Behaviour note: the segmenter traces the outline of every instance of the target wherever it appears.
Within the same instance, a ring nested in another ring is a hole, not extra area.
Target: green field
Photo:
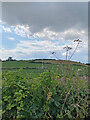
[[[81,69],[79,73],[79,75],[88,75],[88,67],[85,66],[80,64],[81,65],[77,64],[73,63],[74,64],[68,64],[67,62],[67,65],[64,61],[64,63],[59,63],[58,61],[52,60],[43,60],[43,62],[42,64],[42,60],[37,60],[35,61],[14,61],[8,62],[10,61],[2,62],[2,64],[3,72],[7,72],[8,70],[10,71],[14,71],[14,72],[18,69],[22,68],[22,70],[23,74],[28,76],[30,75],[31,77],[35,77],[36,75],[36,77],[40,75],[40,73],[41,73],[48,69],[48,70],[52,70],[56,73],[63,74],[65,74],[66,68],[67,67],[69,67],[70,74],[71,74],[75,75],[78,69]]]
[[[76,119],[76,118],[80,119],[82,118],[87,119],[88,117],[88,71],[89,67],[87,65],[75,62],[66,61],[48,60],[29,60],[25,61],[3,61],[2,64],[2,109],[3,107],[2,114],[2,118],[5,119],[42,119],[46,120],[51,119],[62,119],[60,118],[67,119]]]

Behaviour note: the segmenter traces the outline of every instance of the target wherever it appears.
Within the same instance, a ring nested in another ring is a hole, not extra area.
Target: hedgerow
[[[24,78],[20,69],[19,71],[15,72],[11,72],[3,73],[2,76],[2,87],[2,105],[3,111],[2,109],[3,119],[17,119],[21,118],[28,119],[47,119],[51,118],[56,119],[60,118],[67,119],[86,118],[88,118],[88,85],[87,81],[85,81],[79,78],[80,77],[72,78],[74,77],[69,78],[67,75],[65,78],[65,80],[63,80],[61,76],[57,74],[52,71],[47,70],[46,72],[41,73],[39,77],[31,79],[28,79],[25,75]]]

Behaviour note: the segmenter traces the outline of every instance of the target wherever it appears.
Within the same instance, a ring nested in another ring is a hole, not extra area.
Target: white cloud
[[[88,56],[86,55],[88,50],[88,38],[87,33],[86,31],[81,29],[81,30],[76,29],[74,28],[68,29],[62,32],[57,32],[53,31],[48,28],[44,28],[41,32],[34,33],[33,36],[30,30],[30,27],[27,25],[18,25],[16,26],[11,26],[10,28],[3,26],[3,30],[6,32],[11,32],[11,29],[14,29],[15,34],[19,35],[26,38],[27,36],[28,38],[29,39],[30,37],[35,39],[26,40],[24,41],[19,41],[19,42],[16,47],[17,48],[6,50],[8,49],[3,48],[3,54],[2,58],[5,59],[6,59],[10,56],[14,57],[12,58],[20,59],[25,57],[26,55],[28,58],[33,56],[33,52],[34,53],[38,56],[40,56],[41,52],[43,53],[41,54],[45,54],[46,53],[47,55],[52,51],[58,52],[58,55],[62,56],[62,57],[66,55],[66,53],[64,49],[62,48],[68,45],[69,46],[73,48],[74,49],[70,50],[70,54],[72,53],[75,48],[75,47],[77,43],[74,43],[73,40],[76,39],[80,38],[82,41],[79,46],[76,52],[77,52],[76,57],[79,54],[83,56],[87,56],[86,57]],[[7,38],[10,40],[14,40],[14,38],[12,37]],[[39,38],[39,42],[38,40]],[[83,52],[84,50],[84,54]],[[64,58],[65,60],[65,57]]]
[[[14,31],[16,34],[21,36],[22,37],[28,37],[28,39],[31,35],[31,33],[29,29],[31,28],[27,25],[17,25],[14,30]],[[12,27],[13,27],[13,26],[12,25]]]
[[[41,38],[45,40],[60,40],[58,41],[62,42],[66,40],[72,40],[80,38],[83,38],[81,37],[87,35],[87,32],[84,30],[80,30],[73,28],[71,28],[62,32],[58,32],[52,31],[48,28],[44,28],[41,32],[34,33],[34,35],[32,36]]]
[[[65,59],[66,51],[62,48],[66,46],[67,45],[55,45],[57,44],[50,41],[20,41],[19,45],[18,43],[17,46],[17,47],[13,49],[8,50],[4,48],[2,49],[3,53],[3,54],[2,58],[5,59],[6,59],[10,56],[11,56],[16,59],[20,59],[25,58],[25,55],[29,60],[29,58],[33,58],[34,55],[34,59],[36,55],[37,57],[38,58],[42,58],[42,56],[45,56],[51,58],[49,57],[53,58],[51,57],[56,58],[53,56],[49,56],[51,55],[50,52],[54,51],[56,52],[56,56],[59,58]],[[82,60],[83,60],[82,58],[85,58],[85,56],[87,60],[88,56],[86,46],[86,44],[84,43],[81,44],[85,44],[84,46],[80,48],[78,47],[77,51],[76,52],[73,57],[72,57],[71,61],[72,60],[76,58],[74,56],[80,57],[81,59]],[[70,46],[74,49],[70,50],[70,54],[67,55],[71,55],[73,51],[75,48],[75,43],[73,42],[70,43],[72,44],[68,46]]]
[[[21,57],[28,56],[29,56],[33,53],[37,53],[37,57],[41,51],[42,53],[42,54],[46,52],[49,54],[51,50],[52,51],[59,51],[63,49],[62,46],[58,45],[55,44],[57,43],[53,43],[50,41],[20,41],[20,43],[16,45],[18,46],[16,48],[7,50],[8,49],[3,48],[2,52],[3,50],[3,54],[2,58],[5,59],[6,59],[10,56],[14,57],[15,58],[19,58],[19,60],[21,55]]]
[[[11,29],[7,27],[6,28],[3,24],[2,29],[6,32],[11,32]]]
[[[78,43],[74,43],[73,40],[69,40],[65,41],[65,36],[69,34],[72,35],[74,35],[75,29],[73,30],[67,30],[60,33],[58,33],[51,31],[48,29],[44,29],[42,32],[34,34],[33,37],[36,37],[36,34],[40,39],[41,37],[44,39],[38,41],[37,39],[35,40],[32,39],[32,40],[19,41],[19,42],[16,47],[16,48],[8,50],[4,49],[3,50],[3,59],[5,59],[12,55],[12,57],[17,58],[15,59],[20,59],[26,57],[24,56],[31,57],[31,59],[34,53],[38,56],[40,56],[41,52],[43,53],[41,54],[45,54],[46,51],[47,53],[47,55],[52,51],[58,52],[58,55],[63,57],[64,56],[66,55],[66,53],[64,49],[63,48],[68,45],[68,46],[73,48],[74,49],[70,50],[70,54],[72,54],[72,53],[75,48],[77,44]],[[82,41],[79,46],[75,54],[76,55],[81,54],[79,55],[86,56],[85,54],[87,53],[88,40],[85,32],[83,30],[83,35],[82,33],[82,29],[81,31],[77,31],[81,37]],[[18,26],[17,28],[19,35],[24,36],[26,36],[24,35],[30,33],[29,28],[25,28],[25,26],[21,26],[21,27],[19,26],[20,31],[18,30]],[[55,37],[57,37],[58,35],[58,39],[59,40],[55,41]],[[9,38],[10,40],[14,40],[13,38]],[[22,32],[21,33],[21,28],[24,31]],[[52,33],[54,36],[54,38],[52,38]],[[62,44],[62,40],[63,42],[65,44]],[[84,50],[84,55],[83,53]],[[60,35],[60,39],[59,37]],[[63,58],[65,59],[65,57]]]
[[[63,52],[62,55],[65,56],[66,56],[66,52]]]
[[[28,51],[50,51],[51,49],[51,51],[55,50],[59,50],[63,48],[59,45],[55,45],[57,44],[50,41],[44,40],[46,41],[20,41],[20,43],[16,46],[20,49],[21,48],[27,47],[26,48],[30,50]]]
[[[41,39],[53,40],[59,39],[60,36],[58,32],[55,32],[48,29],[50,28],[45,28],[40,32],[34,33],[34,35],[32,36],[36,37],[43,38]]]
[[[15,38],[11,37],[8,38],[8,39],[13,41]]]

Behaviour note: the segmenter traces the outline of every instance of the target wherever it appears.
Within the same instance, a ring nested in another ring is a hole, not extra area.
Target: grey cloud
[[[71,3],[65,2],[66,3],[60,2],[55,3],[55,2],[50,3],[46,3],[42,2],[43,3],[25,2],[6,2],[2,4],[2,18],[5,23],[6,21],[8,25],[26,24],[29,24],[27,25],[31,26],[31,32],[33,33],[38,32],[45,28],[45,27],[49,27],[51,29],[49,30],[58,31],[62,31],[70,28],[74,26],[78,28],[76,29],[86,29],[87,31],[88,23],[88,3],[83,2],[77,3],[79,2],[69,2]]]

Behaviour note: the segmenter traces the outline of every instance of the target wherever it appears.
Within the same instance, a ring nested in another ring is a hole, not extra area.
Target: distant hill
[[[43,60],[43,63],[54,63],[52,64],[56,63],[55,64],[59,63],[64,64],[69,64],[67,63],[71,64],[80,65],[88,66],[88,64],[86,64],[74,61],[70,61],[62,60],[50,59],[36,59],[32,61],[35,62],[42,62]]]
[[[89,67],[90,67],[90,63],[88,63],[86,64],[74,61],[69,61],[63,60],[49,59],[35,59],[31,60],[14,60],[19,62],[20,62],[20,61],[34,63],[43,63],[41,62],[48,64],[52,64],[50,63],[55,64],[61,63],[59,64],[68,64],[79,65],[79,66],[83,65]],[[2,61],[5,62],[5,61],[6,60]],[[12,62],[12,61],[11,60],[11,62]]]

